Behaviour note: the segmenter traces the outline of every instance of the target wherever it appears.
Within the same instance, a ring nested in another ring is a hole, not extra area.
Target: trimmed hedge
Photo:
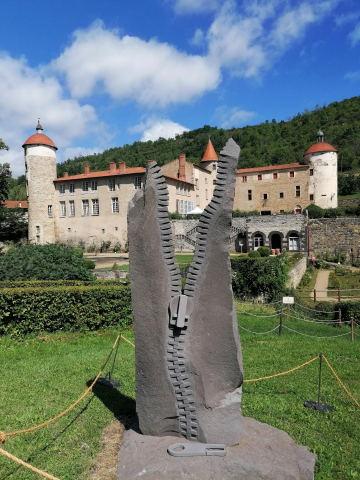
[[[67,331],[88,331],[110,326],[127,327],[132,324],[131,296],[130,285],[97,285],[88,286],[65,286],[42,288],[13,288],[0,290],[0,335],[8,334],[17,337],[21,337],[28,334],[38,334],[44,332]]]
[[[286,284],[289,274],[289,257],[284,254],[274,257],[261,257],[257,258],[241,257],[231,259],[232,275],[233,280],[232,283],[234,295],[240,298],[254,298],[262,296],[267,300],[271,301],[280,297],[282,293],[286,291]]]
[[[13,281],[0,281],[0,289],[19,288],[46,288],[50,287],[73,286],[93,286],[98,284],[102,286],[109,285],[113,285],[118,286],[122,283],[117,279],[112,280],[97,280],[93,281],[71,280],[35,280]]]
[[[341,320],[344,324],[344,322],[350,322],[353,317],[354,321],[360,324],[360,301],[342,301],[334,303],[330,302],[318,302],[315,306],[315,310],[332,312],[336,311],[341,310]],[[336,320],[338,319],[338,313],[333,313],[333,319]],[[353,326],[356,327],[356,325]]]

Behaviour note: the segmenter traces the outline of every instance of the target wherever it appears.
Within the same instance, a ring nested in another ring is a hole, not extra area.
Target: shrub
[[[345,215],[345,212],[343,208],[339,207],[335,208],[333,208],[325,209],[324,213],[324,217],[327,218],[334,218],[341,217]]]
[[[0,335],[8,334],[18,337],[33,333],[37,334],[44,332],[87,330],[94,330],[104,327],[115,326],[126,327],[132,324],[130,287],[123,285],[119,283],[110,287],[106,282],[105,286],[99,285],[91,286],[36,288],[4,289],[0,291]]]
[[[248,257],[251,258],[257,258],[261,257],[260,251],[259,253],[257,249],[256,252],[254,249],[254,251],[250,251],[248,254]]]
[[[340,288],[340,282],[336,275],[334,271],[331,271],[330,273],[328,285],[328,288]]]
[[[73,251],[74,255],[76,255],[80,258],[84,257],[83,256],[83,249],[79,247],[76,247]]]
[[[265,257],[270,256],[270,252],[271,253],[269,248],[267,247],[259,247],[257,251],[260,253],[261,257]]]
[[[248,258],[250,256],[231,259],[233,286],[234,295],[241,298],[252,298],[260,296],[264,296],[269,301],[279,297],[286,289],[286,283],[288,279],[289,269],[289,259],[286,254],[282,254],[275,257]]]
[[[304,215],[307,210],[310,219],[323,218],[324,216],[325,210],[320,207],[314,204],[311,204],[303,210]]]
[[[168,216],[170,220],[183,219],[183,215],[182,215],[177,212],[168,212]]]
[[[300,289],[301,288],[309,286],[311,278],[312,278],[312,274],[311,270],[307,270],[304,274],[299,284]]]
[[[75,280],[94,281],[94,277],[88,270],[85,265],[84,259],[79,257],[72,249],[66,248],[55,244],[39,245],[30,245],[21,246],[0,257],[0,279],[12,281],[21,280]]]
[[[95,269],[95,262],[89,259],[85,259],[84,261],[84,265],[88,270]]]

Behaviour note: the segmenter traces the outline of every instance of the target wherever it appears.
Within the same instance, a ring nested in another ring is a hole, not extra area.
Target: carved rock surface
[[[159,438],[142,435],[131,429],[125,432],[121,447],[117,472],[119,480],[134,480],[140,478],[144,480],[313,480],[316,456],[308,451],[306,447],[298,445],[283,431],[245,416],[243,420],[243,432],[239,445],[226,447],[226,457],[172,457],[166,452],[169,445],[180,442],[177,437],[169,437]]]
[[[243,379],[240,344],[235,306],[232,292],[229,248],[232,209],[235,190],[236,171],[240,149],[231,138],[220,155],[216,183],[213,198],[200,217],[194,258],[187,276],[184,294],[181,296],[181,280],[173,249],[171,227],[167,214],[168,196],[166,183],[158,166],[152,161],[148,165],[144,189],[138,192],[129,204],[128,215],[128,228],[130,259],[130,273],[134,321],[136,368],[136,407],[142,434],[158,436],[169,435],[182,436],[190,440],[208,443],[222,443],[233,445],[239,442],[241,434],[241,386]]]

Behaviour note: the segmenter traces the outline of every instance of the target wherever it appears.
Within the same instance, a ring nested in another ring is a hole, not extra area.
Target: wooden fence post
[[[340,303],[341,299],[341,290],[339,286],[338,291],[338,300]]]
[[[282,324],[283,316],[283,312],[281,309],[280,317],[279,332],[279,337],[281,336]]]
[[[341,310],[339,307],[339,329],[341,329]]]
[[[289,318],[289,304],[287,304],[287,321]]]
[[[354,340],[354,329],[353,320],[353,316],[351,319],[351,333],[352,343]]]
[[[316,303],[316,290],[314,287],[314,303]]]

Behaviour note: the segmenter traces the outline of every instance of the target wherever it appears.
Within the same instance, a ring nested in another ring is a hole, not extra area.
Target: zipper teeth
[[[193,260],[190,266],[186,280],[184,294],[190,297],[194,296],[195,285],[206,253],[207,240],[209,229],[215,214],[218,210],[220,205],[222,202],[227,182],[229,161],[225,157],[220,157],[218,163],[218,168],[216,178],[216,185],[211,202],[206,207],[201,215],[198,226],[198,233],[197,233],[195,250]]]

